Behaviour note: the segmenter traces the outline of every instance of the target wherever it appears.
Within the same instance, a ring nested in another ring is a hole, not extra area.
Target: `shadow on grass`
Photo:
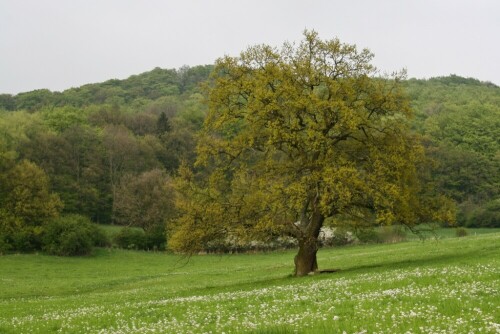
[[[500,252],[497,245],[491,244],[493,245],[483,246],[479,253],[477,248],[472,248],[469,250],[461,250],[460,252],[426,256],[418,258],[408,258],[403,260],[397,259],[392,260],[388,259],[382,260],[378,263],[356,265],[345,268],[340,267],[338,272],[347,273],[371,270],[372,269],[401,269],[436,265],[443,264],[454,264],[458,263],[465,264],[473,264],[477,263],[478,256],[485,257],[495,258]],[[327,275],[325,276],[333,277],[333,275]]]

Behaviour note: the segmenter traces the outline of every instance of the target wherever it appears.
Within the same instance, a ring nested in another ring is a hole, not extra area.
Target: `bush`
[[[500,227],[500,199],[495,199],[487,203],[473,212],[468,222],[467,226],[487,227],[491,228]]]
[[[394,243],[401,242],[406,240],[406,234],[403,226],[397,225],[395,226],[385,226],[381,228],[378,234],[381,243]]]
[[[464,237],[468,235],[468,231],[464,228],[462,227],[460,227],[456,229],[456,236],[459,237]]]
[[[10,243],[8,241],[7,236],[3,234],[1,230],[0,231],[0,255],[2,255],[10,251],[12,247]]]
[[[32,252],[41,248],[41,239],[40,237],[42,228],[38,226],[27,226],[23,224],[22,220],[4,211],[0,210],[0,253],[5,253],[14,251],[25,252]]]
[[[362,243],[378,243],[382,242],[382,241],[378,233],[372,228],[368,229],[364,229],[358,230],[356,232],[356,236],[358,240]]]
[[[144,232],[142,229],[125,227],[120,230],[113,238],[114,243],[120,248],[126,249],[145,250],[166,250],[166,234],[164,226],[159,225],[149,230]]]
[[[49,254],[64,256],[68,256],[87,255],[91,253],[93,246],[100,245],[107,243],[105,235],[96,225],[92,224],[88,218],[80,215],[66,215],[52,220],[44,225],[42,241],[43,242],[42,249]]]
[[[406,240],[406,234],[402,226],[384,226],[377,229],[371,228],[367,228],[361,229],[356,232],[356,236],[361,243],[394,243],[401,242]]]
[[[354,241],[353,233],[343,226],[332,228],[325,227],[321,231],[319,241],[321,246],[342,246],[350,244]]]
[[[149,250],[165,250],[166,248],[166,235],[165,226],[163,225],[159,225],[145,232],[145,248]]]
[[[126,249],[135,249],[137,250],[142,249],[146,249],[147,243],[147,238],[143,230],[137,229],[133,229],[125,227],[114,237],[114,241],[118,247]]]
[[[95,231],[93,235],[93,242],[94,246],[99,247],[111,247],[111,243],[110,240],[104,230],[103,230],[98,226],[94,225]]]
[[[12,250],[23,252],[32,252],[40,249],[42,244],[41,237],[42,230],[40,227],[22,226],[11,234],[11,240]]]
[[[462,206],[462,211],[459,217],[459,224],[466,227],[491,228],[496,228],[500,227],[500,199],[497,198],[488,202],[480,204],[470,204]]]

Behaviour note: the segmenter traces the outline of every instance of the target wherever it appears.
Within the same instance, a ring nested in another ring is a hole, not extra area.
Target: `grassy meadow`
[[[210,255],[185,258],[171,254],[110,249],[99,249],[90,257],[68,258],[37,254],[0,256],[0,333],[302,333],[500,333],[500,232],[490,233],[474,233],[462,238],[451,237],[387,244],[351,246],[319,250],[318,257],[320,268],[340,268],[338,273],[292,278],[294,250],[265,254]]]

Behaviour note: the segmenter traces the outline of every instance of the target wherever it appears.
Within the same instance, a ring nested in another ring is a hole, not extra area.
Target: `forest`
[[[84,253],[92,245],[106,245],[105,238],[98,233],[93,223],[124,226],[144,231],[140,249],[164,249],[171,230],[175,228],[177,213],[175,194],[177,190],[175,179],[182,168],[196,169],[198,134],[208,113],[204,89],[215,66],[206,65],[176,69],[156,69],[121,80],[110,80],[57,92],[42,89],[15,95],[0,94],[0,252],[44,250],[49,253],[65,255]],[[414,112],[411,128],[422,140],[427,158],[424,172],[426,182],[435,192],[452,200],[456,214],[456,224],[465,227],[500,227],[500,88],[492,83],[451,75],[446,77],[404,80],[403,85]],[[86,232],[90,238],[81,238]]]

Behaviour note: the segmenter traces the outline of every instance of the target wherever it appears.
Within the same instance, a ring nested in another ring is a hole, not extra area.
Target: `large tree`
[[[285,43],[281,49],[261,45],[249,48],[238,57],[226,57],[218,59],[208,89],[209,110],[197,147],[198,156],[197,167],[205,174],[201,177],[184,168],[177,183],[179,190],[177,205],[183,214],[178,221],[179,227],[170,239],[170,246],[177,251],[199,251],[213,240],[231,237],[268,239],[280,235],[293,236],[300,246],[295,259],[295,275],[301,276],[317,270],[318,236],[326,218],[340,216],[382,224],[400,223],[412,227],[428,218],[437,219],[443,216],[422,193],[418,180],[417,164],[422,158],[422,148],[406,126],[411,115],[408,100],[400,85],[402,75],[396,74],[388,78],[375,77],[376,71],[370,63],[373,56],[368,50],[359,51],[354,45],[343,44],[337,39],[321,40],[316,33],[306,31],[300,44]]]

